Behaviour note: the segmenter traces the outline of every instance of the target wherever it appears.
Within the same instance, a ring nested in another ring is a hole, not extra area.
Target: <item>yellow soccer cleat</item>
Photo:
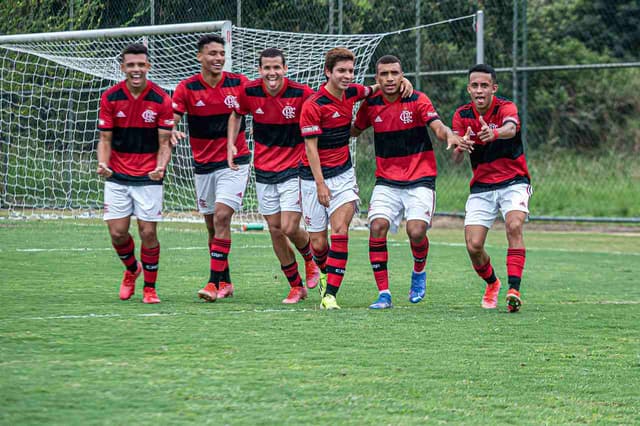
[[[320,309],[331,310],[340,309],[339,305],[337,303],[335,296],[334,296],[330,294],[325,294],[321,300]]]

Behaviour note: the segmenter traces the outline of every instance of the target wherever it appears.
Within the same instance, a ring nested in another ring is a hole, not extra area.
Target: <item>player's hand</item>
[[[472,131],[470,126],[468,126],[465,134],[463,137],[459,137],[458,143],[456,147],[456,151],[461,152],[466,152],[471,153],[474,148],[474,142],[471,138],[471,131]]]
[[[184,132],[173,129],[171,133],[171,137],[170,139],[172,147],[176,147],[179,143],[181,139],[182,140],[186,138],[186,134]]]
[[[106,163],[100,162],[96,171],[98,175],[103,176],[101,177],[107,178],[111,177],[113,175],[113,171],[108,167]]]
[[[230,169],[235,171],[239,170],[239,166],[235,163],[234,158],[237,154],[237,149],[235,145],[231,146],[228,146],[227,153],[227,159],[228,165]]]
[[[412,83],[405,77],[403,77],[403,79],[400,85],[400,89],[401,97],[404,98],[410,97],[413,93],[414,88],[413,87]]]
[[[486,143],[491,142],[497,139],[496,135],[493,129],[491,129],[482,116],[483,115],[480,115],[479,120],[482,126],[481,130],[478,134],[478,136],[481,141]]]
[[[317,184],[317,194],[318,200],[320,204],[327,208],[329,208],[329,204],[331,199],[331,196],[330,191],[326,183],[322,182],[323,183]]]
[[[157,166],[152,172],[151,171],[148,175],[151,180],[157,181],[161,180],[164,176],[165,172],[165,168]]]

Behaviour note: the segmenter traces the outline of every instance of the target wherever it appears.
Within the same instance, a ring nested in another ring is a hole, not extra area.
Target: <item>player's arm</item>
[[[447,143],[447,151],[453,147],[460,151],[473,152],[473,141],[457,135],[447,126],[440,120],[437,119],[432,121],[429,125],[431,129],[439,140]]]
[[[494,141],[498,139],[509,139],[515,136],[517,131],[517,127],[515,123],[511,121],[507,121],[500,127],[493,129],[490,128],[481,115],[480,114],[479,120],[482,126],[481,130],[478,134],[479,139],[485,143]]]
[[[158,129],[158,137],[159,147],[157,155],[157,162],[156,167],[153,171],[149,173],[149,177],[153,180],[157,181],[162,179],[165,174],[166,168],[171,157],[172,147],[171,139],[172,135],[172,131],[163,129]]]
[[[112,131],[107,131],[101,130],[99,136],[99,140],[97,148],[98,166],[96,170],[97,174],[105,178],[109,178],[113,174],[112,170],[108,166],[109,162],[112,148],[111,149],[112,138],[113,134]]]
[[[404,76],[400,86],[400,93],[402,98],[406,98],[412,95],[414,89],[412,83]],[[380,85],[377,83],[373,85],[368,86],[371,94],[376,92],[380,89]]]
[[[174,112],[173,116],[174,122],[174,126],[171,132],[170,137],[170,141],[172,148],[178,145],[180,141],[186,138],[186,134],[183,132],[177,129],[179,122],[181,121],[182,115],[178,114]]]
[[[371,125],[368,119],[368,103],[365,101],[363,101],[360,106],[356,114],[356,117],[350,129],[350,137],[357,137],[365,130]]]
[[[464,132],[464,136],[461,137],[463,141],[468,144],[473,144],[473,140],[471,138],[471,127],[467,126],[466,131],[458,111],[457,110],[454,114],[452,121],[452,129],[453,133],[459,136]],[[464,150],[457,146],[452,153],[452,157],[453,161],[457,164],[463,161],[464,155]]]
[[[331,198],[330,191],[327,185],[326,185],[322,171],[318,150],[318,138],[314,136],[305,138],[305,148],[310,168],[314,177],[317,189],[317,197],[320,204],[328,208],[330,199]]]
[[[230,115],[228,120],[227,133],[227,160],[229,167],[233,170],[238,170],[239,166],[234,162],[234,158],[237,154],[236,142],[241,126],[242,119],[242,115],[238,114],[235,110]]]

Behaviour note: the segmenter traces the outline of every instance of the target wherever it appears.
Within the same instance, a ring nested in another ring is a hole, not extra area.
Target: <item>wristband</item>
[[[498,129],[493,129],[494,140],[500,139],[499,138],[499,134]]]

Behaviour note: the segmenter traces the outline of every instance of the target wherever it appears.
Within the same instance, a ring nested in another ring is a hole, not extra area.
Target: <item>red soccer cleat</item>
[[[225,298],[232,297],[234,293],[234,289],[233,284],[224,282],[220,282],[219,284],[218,295],[217,295],[219,299],[223,299]]]
[[[514,313],[519,311],[522,303],[520,296],[520,292],[514,288],[508,290],[506,298],[508,312]]]
[[[218,293],[215,284],[214,284],[210,282],[206,284],[206,286],[198,291],[198,297],[208,302],[215,302],[218,297]]]
[[[130,299],[135,292],[135,285],[137,277],[141,274],[142,270],[142,264],[139,262],[137,262],[137,268],[135,273],[131,273],[129,270],[125,270],[121,284],[119,292],[119,296],[121,300],[126,300]]]
[[[284,304],[295,304],[299,302],[307,297],[308,293],[306,288],[302,286],[294,286],[296,287],[291,287],[290,291],[287,297],[281,302]]]
[[[312,289],[317,286],[320,279],[320,270],[315,262],[312,260],[305,263],[305,272],[306,284],[307,288]]]
[[[495,279],[497,280],[492,284],[487,284],[484,295],[482,301],[482,307],[486,309],[495,309],[497,306],[498,295],[499,295],[501,284],[499,279]]]
[[[143,290],[143,303],[148,304],[153,304],[160,303],[160,300],[156,292],[156,289],[152,287],[144,287]]]

